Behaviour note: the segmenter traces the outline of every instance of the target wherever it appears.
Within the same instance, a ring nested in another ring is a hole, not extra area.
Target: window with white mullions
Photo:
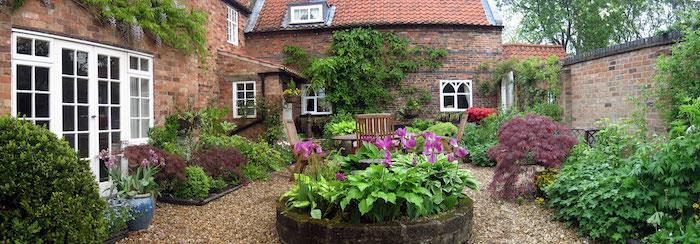
[[[119,152],[121,149],[121,126],[120,81],[120,58],[101,54],[97,56],[98,72],[98,135],[99,151],[106,150],[110,152]],[[108,170],[103,161],[101,160],[100,164],[99,177],[100,181],[105,181],[109,180],[108,175]]]
[[[148,138],[148,131],[150,127],[150,118],[151,113],[150,104],[151,99],[150,82],[150,78],[130,77],[130,93],[131,107],[130,111],[131,134],[131,139]]]
[[[90,142],[89,113],[89,101],[88,97],[89,93],[88,62],[88,52],[65,48],[61,50],[62,105],[62,125],[63,137],[71,146],[77,150],[78,156],[82,159],[87,159],[91,156],[89,148]]]
[[[441,80],[440,83],[440,110],[444,112],[456,112],[463,111],[468,108],[472,106],[472,89],[470,80]]]
[[[322,17],[323,8],[321,4],[313,4],[315,5],[295,6],[290,7],[291,16],[290,21],[291,24],[316,23],[323,22],[323,15]]]
[[[227,41],[232,44],[237,45],[238,45],[238,34],[239,30],[238,25],[238,12],[233,8],[229,6],[227,6],[228,10],[227,17],[227,34],[228,36]]]
[[[302,86],[302,114],[321,115],[326,115],[332,113],[332,107],[330,103],[326,99],[325,89],[321,88],[316,91],[308,84]]]
[[[256,95],[255,81],[240,81],[238,82],[233,82],[233,96],[234,118],[254,118],[256,115],[255,103]]]
[[[35,65],[25,64],[15,64],[15,78],[16,112],[16,116],[31,121],[36,124],[49,128],[50,104],[50,95],[49,86],[50,68]]]

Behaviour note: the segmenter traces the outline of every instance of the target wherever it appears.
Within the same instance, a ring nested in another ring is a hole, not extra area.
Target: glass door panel
[[[90,160],[92,154],[90,150],[90,112],[89,95],[90,85],[88,73],[89,66],[88,59],[88,51],[68,48],[62,48],[60,58],[61,70],[62,102],[61,107],[63,120],[62,133],[64,138],[78,153],[78,155],[81,159]]]

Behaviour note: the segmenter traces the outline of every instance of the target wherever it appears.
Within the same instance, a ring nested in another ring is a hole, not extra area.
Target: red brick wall
[[[133,41],[126,41],[119,32],[107,24],[103,24],[97,21],[95,17],[71,0],[53,0],[53,8],[43,6],[40,1],[28,1],[19,9],[12,12],[5,8],[0,13],[0,114],[10,113],[12,104],[10,100],[11,90],[10,82],[11,76],[10,56],[11,27],[22,27],[44,32],[118,46],[154,54],[154,81],[155,117],[157,123],[162,123],[165,115],[175,112],[176,108],[203,107],[216,100],[219,94],[219,81],[223,78],[214,74],[210,71],[218,69],[216,55],[210,55],[206,64],[207,70],[200,64],[197,57],[169,48],[155,46],[154,41],[147,37],[143,40]],[[213,54],[219,49],[231,52],[240,52],[244,46],[245,38],[243,32],[247,18],[243,13],[239,11],[239,47],[226,42],[226,18],[227,10],[224,3],[220,0],[190,0],[186,4],[205,11],[210,15],[207,23],[208,37],[207,49]]]
[[[447,49],[449,54],[444,60],[444,66],[437,71],[422,72],[409,75],[403,83],[430,91],[433,96],[431,103],[426,106],[424,111],[425,117],[434,117],[439,109],[439,79],[472,79],[478,71],[478,67],[481,63],[498,60],[501,54],[502,47],[501,40],[501,29],[497,27],[450,27],[429,26],[425,27],[404,27],[382,28],[381,31],[392,31],[409,39],[412,43],[434,47]],[[247,34],[247,46],[245,50],[249,55],[280,62],[285,58],[282,49],[285,45],[295,45],[301,47],[311,54],[317,56],[327,55],[328,46],[332,41],[331,30],[314,30],[309,31],[254,33]],[[497,107],[497,99],[493,97],[482,96],[478,91],[479,81],[474,81],[473,87],[474,105],[480,107]],[[395,112],[397,107],[405,103],[405,99],[397,95],[395,104],[388,106],[389,112]]]
[[[650,87],[654,84],[653,77],[655,73],[655,61],[660,54],[670,54],[670,45],[659,46],[650,47],[564,66],[562,78],[563,82],[562,92],[560,101],[565,109],[565,119],[573,127],[592,127],[596,122],[606,118],[612,121],[619,121],[630,116],[637,108],[630,100],[631,97],[641,98],[642,90],[646,87]],[[654,107],[650,105],[647,120],[651,132],[661,134],[665,131],[663,123]]]

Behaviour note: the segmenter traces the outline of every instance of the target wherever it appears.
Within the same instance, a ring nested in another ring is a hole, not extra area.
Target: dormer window
[[[310,5],[290,6],[290,24],[298,24],[319,23],[324,22],[323,13],[323,4],[315,4],[314,5]]]

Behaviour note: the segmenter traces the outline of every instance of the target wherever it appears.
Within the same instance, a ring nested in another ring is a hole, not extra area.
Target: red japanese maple
[[[468,109],[467,108],[468,121],[471,122],[478,122],[485,118],[489,116],[497,113],[497,110],[493,108],[479,108],[473,107]]]
[[[488,150],[488,156],[497,162],[494,177],[488,188],[494,196],[506,199],[512,199],[530,194],[534,191],[535,187],[533,180],[534,166],[559,167],[565,159],[577,141],[571,130],[565,126],[555,123],[550,117],[528,114],[523,117],[516,117],[502,125],[498,132],[499,143],[495,146]]]

